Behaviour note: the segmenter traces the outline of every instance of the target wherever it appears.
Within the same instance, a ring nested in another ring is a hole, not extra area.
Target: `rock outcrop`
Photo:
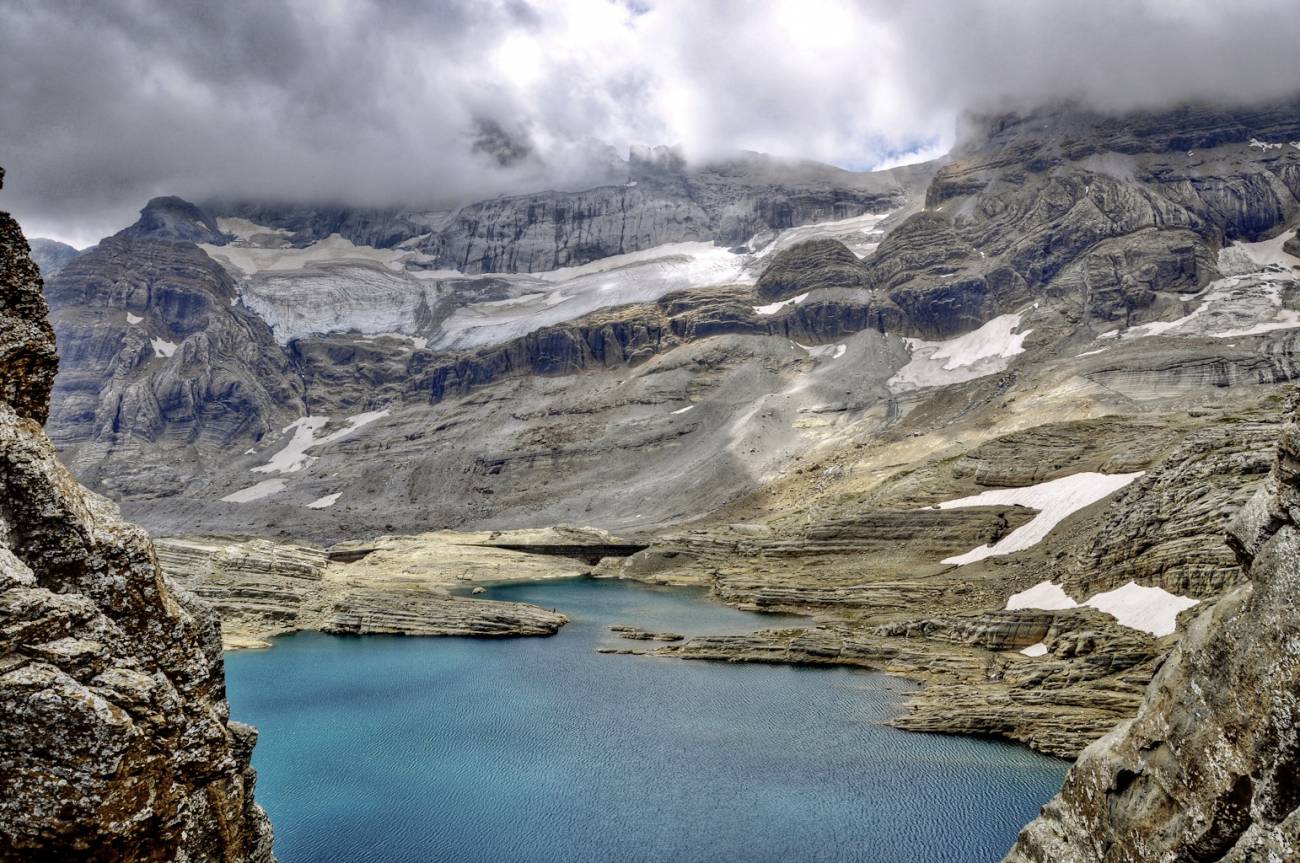
[[[0,523],[0,859],[18,861],[210,861],[224,863],[271,863],[271,825],[253,797],[255,777],[249,761],[257,731],[230,720],[224,689],[219,621],[209,609],[167,580],[158,567],[151,542],[142,530],[122,521],[112,503],[80,487],[58,460],[42,429],[56,355],[37,270],[19,230],[8,214],[0,214]]]
[[[87,250],[46,281],[45,291],[62,356],[48,432],[81,478],[106,490],[131,487],[131,477],[145,469],[148,447],[165,437],[169,445],[187,450],[191,465],[178,465],[175,473],[149,474],[154,488],[172,487],[207,459],[247,445],[303,413],[303,385],[265,323],[238,303],[238,288],[226,271],[193,244],[221,237],[209,215],[178,199],[154,199],[135,225]]]
[[[441,533],[410,537],[380,537],[373,540],[344,542],[325,551],[290,543],[198,537],[160,539],[157,544],[159,561],[165,572],[211,605],[223,617],[223,641],[228,648],[267,647],[271,637],[306,630],[343,634],[451,635],[485,637],[554,635],[568,620],[563,614],[522,603],[470,599],[454,595],[452,590],[481,582],[523,581],[580,576],[591,567],[560,552],[528,553],[535,536]]]
[[[1063,790],[1023,832],[1007,859],[1013,863],[1101,863],[1105,861],[1255,861],[1295,859],[1300,849],[1300,661],[1300,614],[1295,601],[1300,590],[1300,417],[1292,400],[1270,478],[1235,519],[1229,539],[1249,580],[1199,615],[1151,683],[1135,718],[1120,725],[1085,751],[1067,777]]]

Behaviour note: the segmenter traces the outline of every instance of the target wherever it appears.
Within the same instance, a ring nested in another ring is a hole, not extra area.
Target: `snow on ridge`
[[[911,360],[895,373],[887,383],[892,391],[898,392],[963,382],[1005,370],[1011,358],[1024,352],[1023,342],[1033,329],[1017,332],[1023,319],[1023,312],[998,316],[972,331],[951,339],[936,341],[908,338],[904,340],[911,352]]]
[[[1039,510],[1032,520],[1016,529],[991,546],[986,544],[963,554],[943,559],[944,564],[965,565],[993,556],[1000,556],[1030,548],[1043,540],[1055,526],[1074,513],[1110,495],[1142,476],[1143,472],[1123,474],[1105,474],[1093,472],[1083,472],[1030,486],[989,490],[976,495],[938,504],[937,508],[946,509],[983,506],[1003,506],[1016,505]]]
[[[291,473],[301,471],[315,461],[315,457],[307,455],[307,450],[315,446],[332,443],[351,435],[365,425],[389,414],[389,409],[381,409],[348,417],[344,427],[320,439],[315,439],[315,433],[329,422],[329,416],[308,416],[299,418],[281,430],[285,433],[294,433],[288,443],[271,457],[266,464],[252,468],[252,472],[271,473]]]
[[[1008,598],[1006,610],[1027,609],[1061,610],[1078,607],[1090,607],[1109,615],[1122,625],[1161,637],[1175,632],[1177,614],[1200,603],[1198,599],[1170,593],[1158,587],[1143,587],[1131,581],[1114,590],[1095,594],[1082,603],[1075,602],[1059,585],[1045,581]],[[1040,652],[1030,653],[1038,644],[1020,651],[1029,656],[1040,656],[1046,653],[1045,644]]]
[[[790,305],[799,305],[808,298],[810,292],[806,292],[797,296],[784,300],[777,301],[769,304],[752,307],[755,313],[765,316],[774,314],[783,308]]]

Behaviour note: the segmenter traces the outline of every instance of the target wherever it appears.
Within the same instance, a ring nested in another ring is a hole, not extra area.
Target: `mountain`
[[[79,254],[78,250],[70,245],[50,239],[40,238],[35,238],[30,241],[31,257],[37,263],[43,277],[47,278],[56,273]]]
[[[1268,474],[1280,401],[1300,372],[1300,259],[1292,256],[1300,199],[1300,108],[1292,103],[1237,110],[1191,108],[1110,118],[1071,106],[966,121],[960,145],[941,163],[867,176],[751,156],[704,168],[685,167],[669,150],[637,155],[624,185],[490,200],[443,213],[152,201],[137,225],[85,252],[48,281],[51,318],[65,352],[49,432],[81,479],[119,500],[127,515],[193,549],[226,546],[184,536],[214,533],[322,546],[396,534],[434,562],[450,548],[444,529],[494,532],[577,523],[614,532],[636,550],[592,566],[600,574],[703,586],[733,605],[816,615],[800,630],[688,640],[659,650],[676,658],[837,663],[892,670],[925,682],[896,724],[917,730],[1000,735],[1070,758],[1139,709],[1146,687],[1197,611],[1215,605],[1246,579],[1221,534]],[[265,544],[236,553],[248,575],[206,584],[198,551],[175,571],[240,622],[258,617],[256,597],[280,584]]]
[[[111,502],[79,486],[59,461],[42,429],[57,361],[37,267],[14,220],[0,212],[0,488],[5,527],[0,552],[0,850],[5,860],[169,861],[178,859],[273,863],[271,827],[252,795],[256,775],[249,764],[257,730],[228,719],[219,622],[211,610],[168,580],[159,569],[151,541],[141,529],[122,520]]]

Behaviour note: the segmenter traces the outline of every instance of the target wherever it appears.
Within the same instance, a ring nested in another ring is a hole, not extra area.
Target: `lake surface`
[[[597,645],[650,646],[617,638],[605,628],[617,622],[685,633],[740,632],[783,624],[791,620],[739,612],[708,600],[699,592],[584,579],[493,588],[488,597],[526,601],[565,612],[573,620],[556,637],[500,640],[299,634],[279,639],[271,650],[227,654],[228,689],[234,718],[259,726],[257,797],[273,818],[281,863],[425,863],[429,861],[645,863],[845,861],[986,863],[999,860],[1024,825],[1058,789],[1067,765],[1008,744],[967,738],[913,734],[882,726],[911,684],[863,671],[699,662],[595,653]]]

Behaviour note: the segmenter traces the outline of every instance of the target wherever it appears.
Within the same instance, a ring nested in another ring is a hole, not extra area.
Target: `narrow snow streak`
[[[755,313],[765,316],[775,314],[783,308],[790,305],[798,305],[808,298],[809,292],[804,293],[792,298],[764,305],[752,307]]]
[[[338,501],[343,492],[338,492],[332,494],[326,495],[310,503],[306,504],[306,507],[312,509],[324,509],[332,506]]]
[[[290,441],[265,464],[252,468],[252,472],[273,473],[289,473],[301,471],[317,459],[305,453],[311,447],[335,442],[352,434],[365,425],[387,415],[389,410],[384,409],[360,414],[347,418],[345,427],[317,440],[314,434],[328,423],[329,416],[309,416],[300,418],[282,429],[284,433],[293,432]]]
[[[1084,472],[1027,487],[989,490],[978,495],[941,503],[937,508],[944,509],[983,506],[1023,506],[1040,511],[1032,520],[1016,529],[993,545],[983,545],[964,554],[944,559],[942,563],[961,565],[1030,548],[1043,540],[1056,525],[1075,512],[1112,494],[1141,476],[1142,472],[1109,475],[1093,472]]]

